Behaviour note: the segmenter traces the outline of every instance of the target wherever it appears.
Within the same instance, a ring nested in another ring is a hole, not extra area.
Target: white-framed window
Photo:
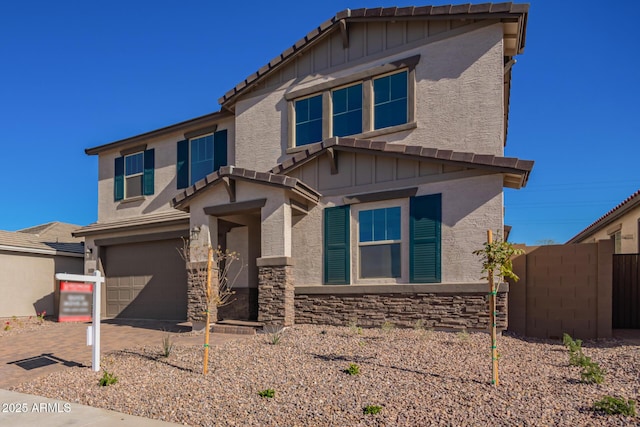
[[[351,205],[352,233],[351,245],[352,261],[352,270],[354,274],[354,283],[401,283],[408,282],[408,270],[407,266],[408,254],[408,220],[409,208],[407,198]]]
[[[416,56],[325,82],[314,86],[292,91],[286,94],[285,98],[289,103],[289,147],[293,148],[315,143],[334,136],[342,137],[346,136],[367,138],[408,129],[415,127],[415,68],[420,56]]]
[[[143,194],[144,156],[142,151],[132,154],[124,156],[125,169],[124,173],[125,177],[124,182],[124,190],[125,198],[130,198],[140,196]]]
[[[189,139],[190,178],[189,181],[191,185],[203,178],[214,170],[214,135],[212,133],[194,138]]]

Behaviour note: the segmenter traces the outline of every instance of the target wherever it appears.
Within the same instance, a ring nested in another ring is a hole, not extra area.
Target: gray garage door
[[[187,277],[184,263],[177,249],[183,247],[182,239],[156,241],[107,246],[103,261],[106,278],[106,317],[144,319],[186,320],[187,308]]]

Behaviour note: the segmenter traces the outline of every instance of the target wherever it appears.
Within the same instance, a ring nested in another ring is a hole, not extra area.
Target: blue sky
[[[55,220],[85,225],[97,219],[97,158],[85,155],[83,150],[219,110],[217,98],[325,20],[344,8],[411,5],[394,1],[317,1],[238,2],[145,0],[73,1],[23,1],[0,2],[0,142],[3,154],[0,229],[15,230]],[[615,2],[614,18],[602,15],[602,1],[562,1],[531,1],[526,48],[514,67],[507,155],[537,161],[526,189],[505,191],[506,223],[513,226],[511,241],[533,244],[544,239],[563,243],[640,187],[638,161],[640,153],[640,130],[638,37],[633,19],[640,14],[640,1]],[[425,1],[414,5],[451,3]]]

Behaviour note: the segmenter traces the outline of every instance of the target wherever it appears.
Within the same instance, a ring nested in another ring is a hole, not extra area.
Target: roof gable
[[[328,34],[339,31],[343,40],[343,45],[348,45],[348,24],[359,22],[376,22],[412,20],[420,19],[425,20],[459,19],[466,20],[494,20],[503,22],[505,43],[505,56],[513,56],[522,52],[525,44],[526,26],[529,4],[516,4],[510,3],[496,3],[472,4],[410,7],[365,8],[352,10],[345,9],[321,24],[259,69],[247,77],[226,93],[219,99],[219,103],[225,108],[230,109],[238,96],[255,87],[284,66],[326,38]]]

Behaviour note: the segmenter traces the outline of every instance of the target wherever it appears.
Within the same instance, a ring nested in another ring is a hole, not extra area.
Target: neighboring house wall
[[[3,251],[0,251],[0,270],[3,274],[0,278],[0,317],[23,316],[34,316],[39,312],[46,311],[49,316],[58,312],[54,304],[55,281],[54,274],[61,273],[83,274],[83,258]]]
[[[502,155],[504,140],[504,98],[502,29],[500,25],[473,24],[429,37],[429,27],[443,25],[447,28],[448,22],[419,22],[420,30],[411,21],[398,24],[353,24],[350,28],[349,48],[343,50],[340,34],[335,33],[313,50],[288,65],[264,84],[264,88],[255,90],[242,97],[235,106],[237,140],[243,143],[236,147],[236,165],[259,171],[268,170],[286,157],[287,150],[293,146],[289,133],[288,103],[284,94],[318,85],[339,78],[346,78],[374,67],[420,54],[420,60],[416,67],[415,126],[393,128],[374,138],[391,142],[496,155]],[[399,38],[407,43],[390,44],[386,50],[383,34],[390,38]],[[384,33],[384,25],[394,28],[390,32]],[[407,34],[401,31],[404,27],[412,28]],[[334,55],[340,58],[332,65]],[[442,39],[445,34],[455,37]]]
[[[616,253],[628,254],[633,253],[640,253],[638,234],[640,233],[640,206],[638,206],[619,217],[587,238],[581,241],[581,243],[591,243],[606,239],[619,240],[616,244]]]
[[[516,257],[513,262],[513,270],[520,279],[516,282],[510,280],[508,317],[509,330],[518,334],[531,337],[559,339],[566,332],[575,338],[584,339],[607,338],[612,336],[612,266],[613,242],[608,240],[578,245],[554,245],[535,247],[525,247],[526,254]]]

